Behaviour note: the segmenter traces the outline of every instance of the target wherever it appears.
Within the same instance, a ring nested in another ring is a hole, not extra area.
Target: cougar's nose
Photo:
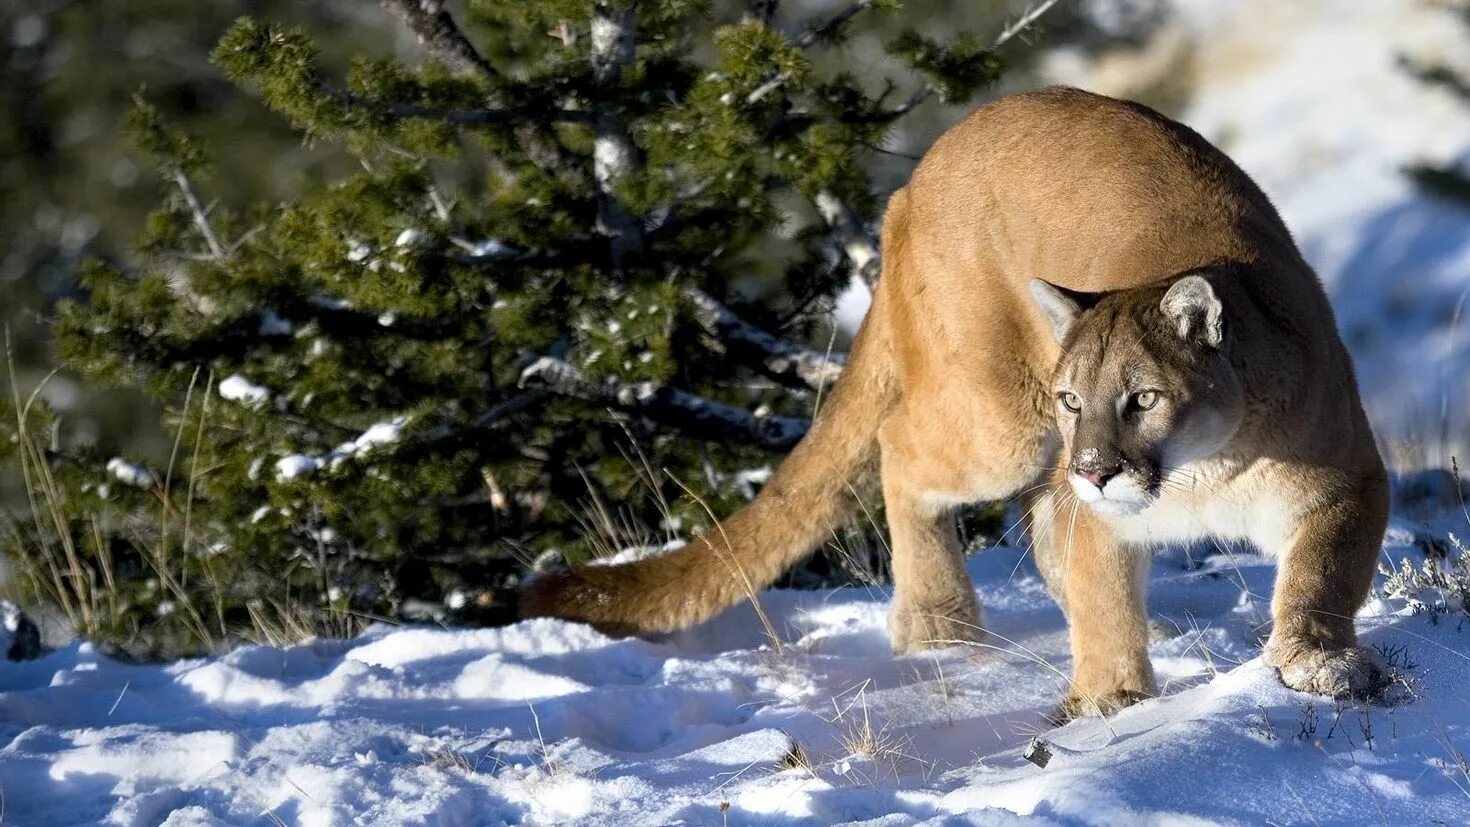
[[[1123,469],[1122,457],[1115,451],[1104,451],[1094,447],[1080,450],[1072,459],[1070,464],[1072,472],[1101,490],[1110,479],[1118,475]]]
[[[1081,470],[1077,471],[1078,475],[1101,490],[1105,487],[1107,481],[1114,477],[1119,473],[1120,469],[1115,468],[1103,471],[1095,470]]]

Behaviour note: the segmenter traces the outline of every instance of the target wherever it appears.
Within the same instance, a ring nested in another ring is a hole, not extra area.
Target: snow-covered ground
[[[580,625],[542,619],[499,629],[457,630],[381,626],[354,640],[326,640],[286,649],[248,646],[221,658],[147,667],[117,663],[78,643],[31,663],[0,663],[0,785],[4,822],[22,825],[421,824],[737,825],[1100,823],[1463,823],[1470,798],[1470,616],[1452,600],[1442,615],[1397,598],[1374,598],[1358,620],[1364,640],[1384,650],[1403,677],[1386,705],[1342,705],[1285,689],[1258,657],[1275,567],[1252,554],[1211,549],[1165,554],[1153,566],[1151,607],[1160,634],[1150,650],[1165,694],[1105,721],[1091,718],[1051,730],[1041,718],[1060,696],[1070,666],[1063,620],[1025,552],[1003,545],[978,552],[970,566],[988,611],[989,644],[920,656],[892,657],[884,627],[888,591],[768,592],[759,598],[784,640],[772,646],[748,606],[667,640],[610,639]],[[1425,548],[1468,526],[1441,486],[1440,521],[1396,519],[1384,548],[1384,562],[1422,564]],[[1044,740],[1052,758],[1043,769],[1022,757],[1034,735]]]

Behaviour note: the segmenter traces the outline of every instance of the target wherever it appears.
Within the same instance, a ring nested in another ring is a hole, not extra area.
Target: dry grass
[[[85,564],[71,526],[71,513],[65,493],[56,480],[43,437],[31,430],[32,414],[40,394],[55,372],[47,376],[26,399],[22,400],[8,330],[6,334],[6,361],[16,420],[16,438],[20,468],[35,534],[28,534],[13,516],[6,514],[7,534],[25,574],[39,594],[57,606],[73,628],[82,634],[94,635],[101,631],[106,618],[116,616],[118,605],[112,561],[99,527],[93,519],[89,536],[94,544],[91,557],[97,561],[97,568]]]
[[[553,755],[543,736],[539,717],[533,705],[528,704],[538,747],[538,765],[547,779],[555,779],[569,777],[575,777],[576,773]]]
[[[880,721],[876,725],[867,703],[866,693],[871,682],[865,681],[857,687],[832,699],[835,715],[827,721],[838,729],[838,739],[844,754],[831,764],[839,775],[849,776],[862,783],[871,784],[884,778],[895,778],[901,775],[906,766],[918,766],[926,778],[936,765],[920,757],[911,737]],[[871,775],[854,765],[854,761],[871,766]],[[843,695],[851,695],[850,700],[842,701]]]
[[[332,608],[313,608],[288,600],[265,599],[248,603],[246,607],[251,621],[250,627],[242,632],[242,636],[254,643],[283,648],[315,639],[345,639],[359,636],[375,619],[358,613]]]
[[[775,765],[778,771],[798,770],[812,777],[817,777],[816,765],[806,747],[789,734],[783,732],[787,739],[788,744],[785,750],[777,760]]]
[[[417,749],[423,758],[425,766],[438,771],[471,774],[478,773],[485,757],[488,757],[497,764],[501,763],[492,755],[475,758],[461,745],[444,741],[435,741]]]
[[[215,651],[239,638],[282,647],[318,637],[350,637],[360,633],[369,620],[343,611],[310,607],[288,598],[263,600],[248,605],[249,628],[232,628],[225,618],[224,590],[205,549],[208,544],[195,522],[200,484],[208,468],[207,446],[214,378],[196,369],[186,391],[169,462],[162,473],[148,469],[157,513],[122,517],[113,522],[69,499],[55,475],[47,437],[34,429],[39,397],[54,372],[22,399],[7,333],[7,368],[15,414],[17,453],[30,514],[22,519],[7,513],[0,520],[18,568],[36,597],[56,607],[75,633],[87,639],[115,639],[131,634],[120,626],[125,601],[107,536],[110,532],[125,535],[164,593],[167,607],[188,640],[207,651]],[[192,430],[194,439],[186,478],[178,475],[185,434]]]

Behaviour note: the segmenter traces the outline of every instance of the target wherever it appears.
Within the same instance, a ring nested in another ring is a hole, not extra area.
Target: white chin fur
[[[1089,482],[1076,475],[1069,475],[1069,481],[1076,495],[1097,513],[1110,516],[1124,516],[1138,513],[1150,505],[1153,499],[1143,487],[1126,474],[1121,474],[1109,480],[1101,490]]]

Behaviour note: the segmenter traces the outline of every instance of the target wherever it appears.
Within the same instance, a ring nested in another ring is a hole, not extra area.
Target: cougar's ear
[[[1051,321],[1055,337],[1058,342],[1064,341],[1070,329],[1080,315],[1100,301],[1104,293],[1090,293],[1072,290],[1055,285],[1041,279],[1031,279],[1029,286],[1030,292],[1037,305]]]
[[[1220,348],[1224,338],[1223,307],[1209,282],[1203,276],[1191,275],[1177,281],[1167,291],[1160,304],[1160,309],[1175,328],[1181,338],[1188,340],[1198,340],[1212,348]]]

